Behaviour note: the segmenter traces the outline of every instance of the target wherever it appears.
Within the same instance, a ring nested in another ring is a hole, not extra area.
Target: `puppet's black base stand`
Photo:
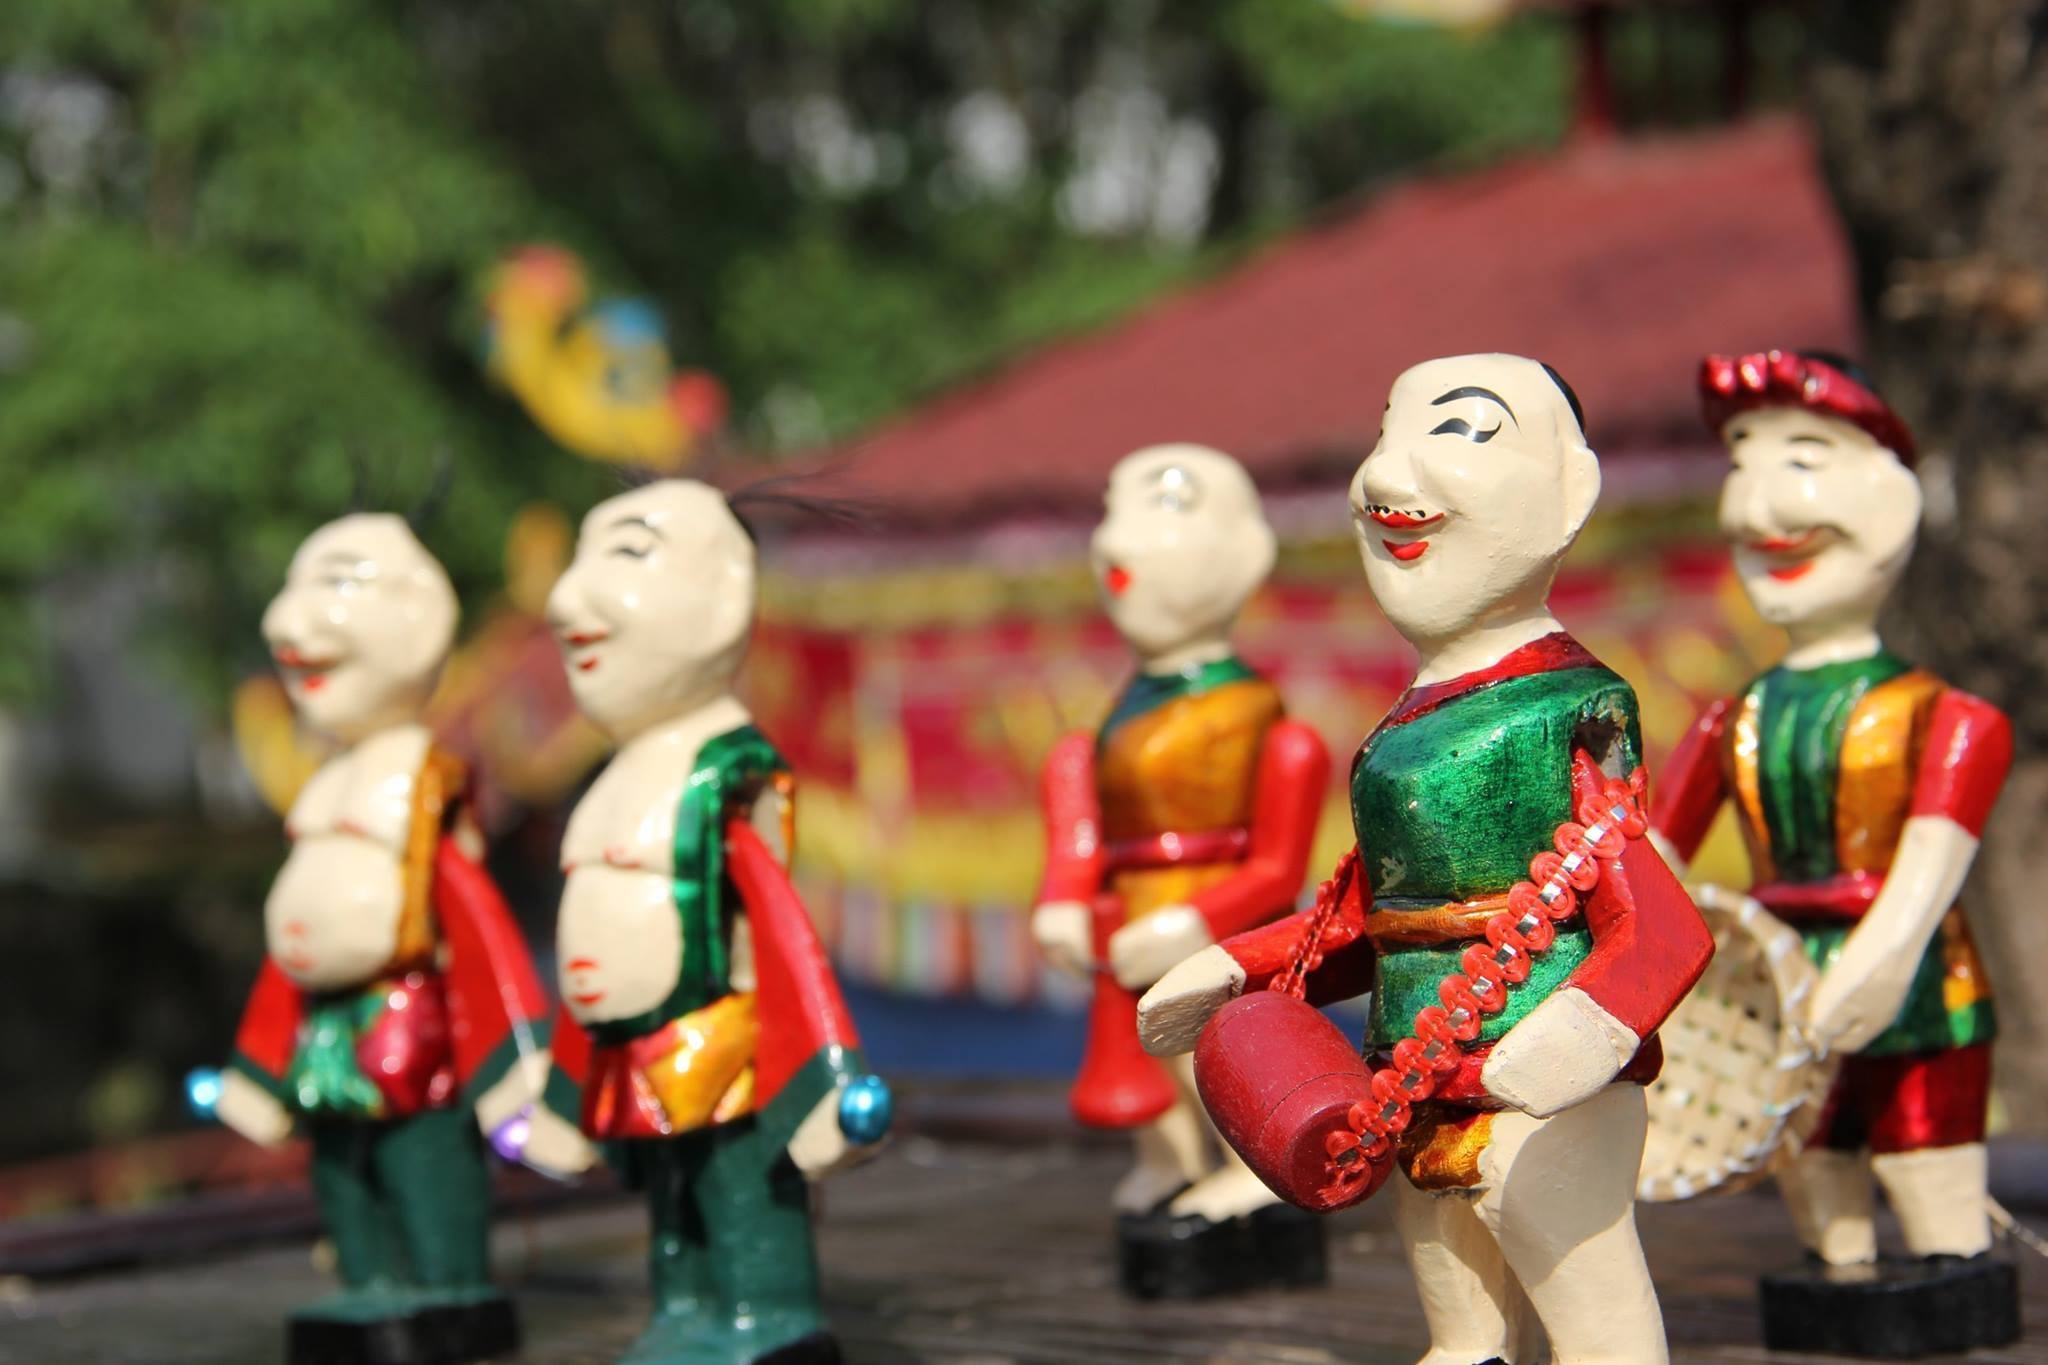
[[[1119,1279],[1126,1294],[1142,1299],[1192,1299],[1265,1288],[1318,1286],[1328,1282],[1325,1224],[1319,1216],[1287,1205],[1276,1205],[1219,1223],[1197,1216],[1174,1217],[1163,1208],[1148,1215],[1124,1215],[1118,1219]]]
[[[450,1365],[493,1360],[516,1353],[519,1343],[517,1319],[510,1301],[499,1295],[460,1304],[429,1307],[384,1318],[335,1317],[307,1313],[289,1320],[287,1359],[291,1365]]]
[[[1963,1353],[1975,1348],[2010,1344],[2021,1335],[2016,1267],[1987,1253],[1971,1258],[1937,1257],[1838,1267],[1815,1263],[1760,1279],[1764,1344],[1768,1349],[1892,1359]]]
[[[836,1338],[827,1333],[819,1332],[808,1335],[756,1358],[755,1365],[842,1365],[843,1357]]]

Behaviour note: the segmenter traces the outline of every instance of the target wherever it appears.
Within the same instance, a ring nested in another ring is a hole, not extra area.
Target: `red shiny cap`
[[[1698,381],[1705,421],[1716,434],[1738,413],[1766,407],[1796,406],[1855,425],[1891,451],[1910,469],[1917,455],[1913,434],[1893,409],[1872,390],[1825,360],[1776,349],[1736,356],[1708,355],[1702,362]]]

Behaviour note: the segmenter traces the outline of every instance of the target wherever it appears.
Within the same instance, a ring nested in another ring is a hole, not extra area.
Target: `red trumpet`
[[[1108,966],[1110,937],[1127,922],[1121,898],[1107,894],[1096,897],[1092,909],[1092,952],[1095,962],[1088,1045],[1070,1097],[1071,1107],[1078,1121],[1091,1127],[1126,1128],[1141,1126],[1162,1116],[1175,1103],[1175,1086],[1161,1063],[1143,1051],[1137,1032],[1136,996],[1118,985]]]

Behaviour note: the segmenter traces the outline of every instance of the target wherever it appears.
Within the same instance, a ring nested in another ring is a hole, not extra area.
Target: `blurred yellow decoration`
[[[487,296],[487,363],[490,374],[512,392],[533,420],[558,443],[585,458],[673,473],[685,467],[700,444],[724,421],[725,393],[716,379],[701,371],[674,368],[661,319],[651,306],[639,300],[606,300],[590,306],[586,273],[578,257],[557,246],[528,246],[511,253],[493,268]]]
[[[538,502],[526,505],[516,515],[507,535],[504,552],[504,567],[507,599],[515,610],[534,616],[543,616],[548,595],[570,561],[575,535],[566,514],[555,504]]]
[[[797,841],[804,871],[840,885],[874,890],[890,902],[936,902],[967,909],[1011,910],[1035,886],[1041,871],[1043,832],[1038,812],[1031,806],[976,812],[920,811],[886,824],[866,798],[814,782],[805,786],[797,803]]]
[[[282,815],[326,756],[326,750],[298,728],[291,705],[281,682],[270,672],[248,678],[235,689],[230,704],[231,727],[238,753],[261,797],[269,807]]]

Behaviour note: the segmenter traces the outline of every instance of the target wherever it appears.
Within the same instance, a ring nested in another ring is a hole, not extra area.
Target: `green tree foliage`
[[[587,504],[608,476],[552,450],[478,365],[476,283],[496,253],[526,240],[557,239],[585,255],[606,290],[647,295],[669,320],[678,357],[719,374],[734,392],[736,443],[762,456],[839,437],[1049,336],[1100,323],[1338,198],[1413,167],[1456,164],[1555,139],[1564,120],[1567,44],[1554,22],[1532,18],[1478,35],[1395,28],[1348,19],[1322,0],[1041,0],[592,0],[9,0],[0,7],[0,477],[0,628],[33,639],[26,587],[81,564],[140,563],[160,573],[178,608],[164,614],[163,658],[208,698],[257,661],[253,621],[299,537],[348,501],[352,458],[369,466],[377,500],[402,507],[429,482],[433,450],[454,453],[454,498],[431,537],[467,591],[491,586],[509,513],[536,495]],[[22,696],[37,683],[32,653],[0,652],[0,696]]]

